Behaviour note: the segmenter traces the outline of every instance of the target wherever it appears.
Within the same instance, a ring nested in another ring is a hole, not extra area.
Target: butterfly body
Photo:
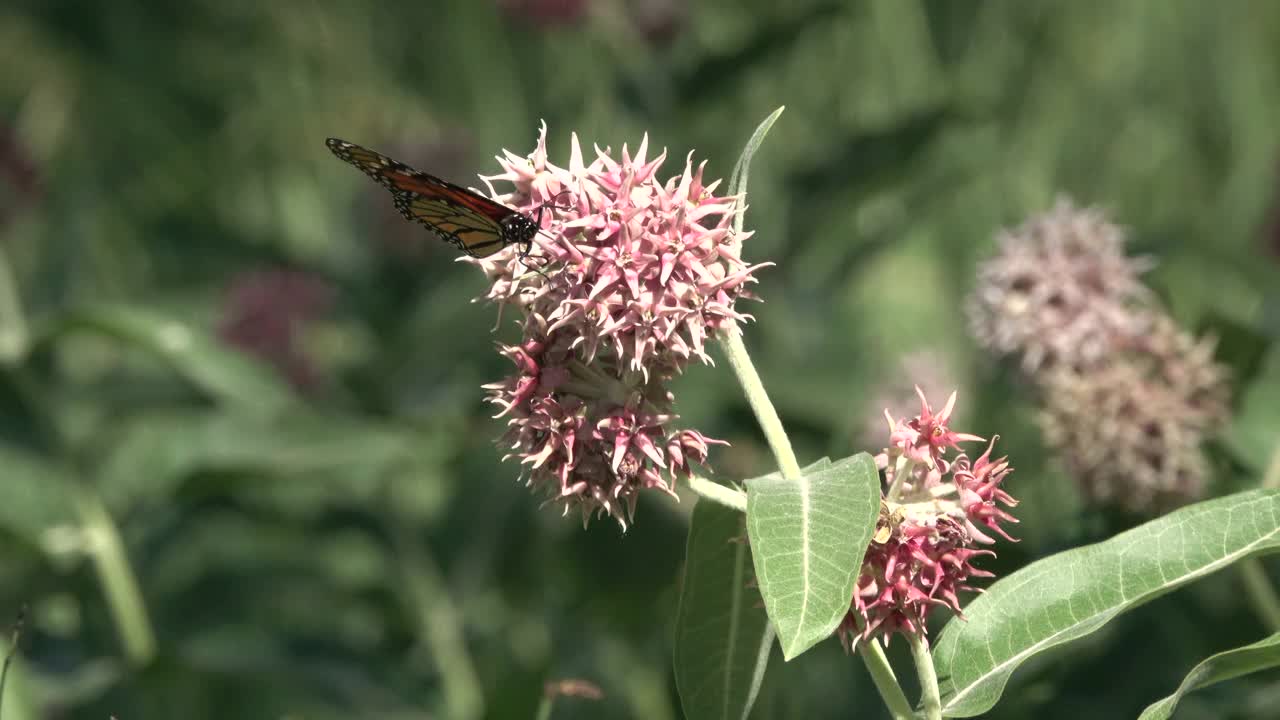
[[[533,236],[540,230],[542,207],[535,219],[479,194],[414,168],[356,144],[330,137],[325,143],[337,157],[361,170],[389,190],[393,195],[395,207],[406,219],[424,224],[447,242],[473,257],[487,257],[510,245],[523,245],[522,255],[529,251]]]

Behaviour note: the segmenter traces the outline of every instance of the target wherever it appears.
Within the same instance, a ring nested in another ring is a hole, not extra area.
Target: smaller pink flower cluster
[[[664,385],[695,359],[710,364],[705,342],[719,332],[748,317],[734,308],[759,266],[748,266],[740,259],[741,242],[751,234],[732,232],[735,198],[714,196],[718,183],[703,183],[703,168],[687,160],[683,173],[663,182],[657,177],[667,153],[647,160],[647,137],[633,157],[624,146],[619,161],[597,147],[595,160],[586,165],[577,137],[573,136],[568,169],[548,162],[545,125],[534,151],[526,159],[509,152],[500,160],[504,173],[484,180],[510,182],[512,192],[492,196],[531,217],[551,218],[548,228],[534,238],[536,250],[526,259],[511,250],[483,259],[471,259],[491,280],[487,300],[520,309],[523,335],[520,345],[502,348],[516,366],[516,375],[486,387],[508,421],[507,443],[529,473],[528,482],[570,506],[581,505],[585,518],[602,511],[624,524],[632,515],[638,490],[655,487],[672,494],[669,478],[692,474],[692,465],[704,462],[710,440],[694,430],[671,430],[673,398]]]
[[[501,382],[484,386],[490,391],[490,401],[503,408],[497,417],[509,417],[508,428],[503,440],[512,450],[503,460],[515,457],[529,470],[529,484],[554,486],[554,495],[565,502],[565,513],[575,504],[582,508],[585,523],[597,510],[614,517],[624,526],[633,515],[639,490],[654,488],[674,497],[673,487],[662,477],[690,476],[693,465],[705,462],[710,444],[724,444],[693,430],[666,430],[668,423],[676,417],[669,412],[673,398],[659,377],[619,379],[607,363],[585,364],[575,359],[571,341],[564,335],[551,342],[530,340],[517,347],[506,346],[502,352],[517,366],[517,373]]]
[[[926,615],[935,607],[944,606],[960,614],[958,592],[977,590],[967,584],[970,578],[992,575],[971,565],[974,558],[995,553],[975,546],[994,544],[990,532],[1012,541],[1000,524],[1018,521],[1000,506],[1012,507],[1018,503],[999,486],[1012,469],[1004,458],[992,460],[994,437],[985,452],[972,461],[965,452],[948,459],[950,450],[960,450],[960,443],[983,440],[978,436],[951,431],[949,424],[957,395],[953,393],[941,411],[935,414],[919,389],[921,413],[912,419],[889,419],[890,444],[876,459],[885,476],[880,525],[865,557],[850,608],[838,631],[847,648],[852,649],[859,639],[887,638],[895,632],[924,635]]]

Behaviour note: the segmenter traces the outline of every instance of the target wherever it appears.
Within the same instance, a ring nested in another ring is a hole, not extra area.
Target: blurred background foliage
[[[775,106],[788,106],[752,167],[749,260],[778,263],[763,273],[747,342],[804,460],[879,447],[879,412],[919,381],[935,398],[959,387],[965,429],[999,434],[1014,462],[1021,544],[999,548],[998,570],[1109,535],[1133,521],[1088,509],[1042,448],[1028,395],[1011,372],[976,351],[960,308],[997,229],[1047,208],[1060,191],[1101,207],[1130,229],[1132,251],[1159,258],[1148,280],[1184,326],[1224,336],[1219,358],[1236,367],[1239,419],[1220,451],[1219,493],[1253,485],[1280,427],[1280,366],[1269,344],[1280,332],[1280,226],[1275,221],[1280,144],[1280,4],[1238,1],[980,2],[941,0],[523,0],[390,3],[125,0],[96,8],[64,0],[7,0],[0,11],[0,626],[30,608],[4,704],[5,718],[532,718],[547,682],[579,677],[600,687],[603,700],[561,699],[553,717],[676,719],[669,641],[691,498],[645,497],[630,531],[542,512],[501,456],[479,385],[504,375],[491,308],[472,303],[484,280],[422,229],[402,222],[380,189],[332,158],[322,140],[334,134],[471,186],[501,148],[527,153],[546,119],[553,162],[566,163],[569,132],[605,147],[650,140],[671,150],[670,173],[691,148],[725,177],[750,131]],[[1131,717],[1209,653],[1256,640],[1267,631],[1241,602],[1236,577],[1224,573],[1160,600],[1018,674],[993,718]],[[754,718],[878,717],[883,711],[862,670],[831,641],[787,666],[776,657]],[[686,423],[734,445],[712,453],[717,476],[734,481],[773,469],[749,412],[727,371],[695,367],[676,386]],[[1274,675],[1208,690],[1185,701],[1179,717],[1265,717],[1280,695]]]

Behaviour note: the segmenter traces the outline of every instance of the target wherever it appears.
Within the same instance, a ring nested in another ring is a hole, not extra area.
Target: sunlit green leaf
[[[774,636],[760,602],[759,592],[752,586],[750,549],[745,540],[744,514],[713,502],[699,501],[693,511],[689,530],[684,577],[676,623],[674,658],[675,678],[686,717],[691,720],[747,718],[763,678]]]
[[[94,483],[111,507],[122,508],[148,498],[163,498],[193,472],[233,470],[285,475],[364,476],[375,478],[413,456],[415,440],[411,433],[342,416],[326,416],[300,411],[268,416],[255,413],[195,412],[153,413],[132,419],[121,427]]]
[[[880,491],[879,475],[871,457],[864,453],[843,459],[825,468],[806,469],[798,483],[774,474],[746,481],[748,497],[747,525],[758,584],[787,661],[832,634],[849,608],[854,585],[864,552],[871,538],[878,515]]]
[[[1183,696],[1195,690],[1248,674],[1270,669],[1280,666],[1280,632],[1256,643],[1213,655],[1196,666],[1185,678],[1175,693],[1147,707],[1138,720],[1166,720],[1171,717]]]
[[[963,609],[968,620],[952,619],[941,633],[933,655],[943,694],[944,715],[964,718],[986,712],[999,700],[1010,674],[1031,656],[1093,632],[1119,614],[1250,555],[1275,551],[1280,545],[1280,490],[1259,490],[1218,498],[1187,507],[1099,543],[1070,550],[1038,561],[997,582]]]

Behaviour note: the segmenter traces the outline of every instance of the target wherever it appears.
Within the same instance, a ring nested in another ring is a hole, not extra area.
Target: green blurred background
[[[492,308],[472,303],[484,279],[423,229],[402,222],[381,189],[332,157],[322,143],[330,135],[372,146],[423,169],[473,186],[501,148],[528,153],[545,118],[553,162],[567,163],[569,134],[616,150],[643,137],[671,149],[670,173],[691,148],[724,178],[753,127],[779,104],[788,107],[751,168],[748,260],[777,262],[762,273],[747,342],[804,461],[873,448],[881,410],[919,381],[937,398],[959,387],[963,430],[999,434],[1014,463],[1020,542],[988,565],[1007,572],[1048,553],[1108,536],[1128,522],[1086,508],[1042,448],[1026,387],[970,340],[960,305],[998,229],[1048,207],[1059,191],[1104,208],[1131,231],[1131,249],[1160,259],[1148,280],[1183,325],[1224,335],[1223,358],[1238,370],[1239,425],[1262,442],[1277,435],[1280,366],[1267,344],[1280,333],[1280,229],[1273,223],[1280,155],[1280,4],[1258,1],[970,2],[943,0],[500,0],[367,4],[290,0],[90,3],[6,0],[0,21],[0,628],[29,608],[4,703],[4,718],[530,718],[547,682],[576,677],[600,686],[604,700],[560,699],[553,718],[680,718],[670,667],[672,622],[691,497],[644,497],[630,531],[541,511],[493,443],[501,428],[478,387],[503,375]],[[992,718],[1131,718],[1207,654],[1259,639],[1267,631],[1241,602],[1236,578],[1225,572],[1122,618],[1088,639],[1020,671]],[[787,665],[776,656],[754,717],[824,719],[885,715],[859,664],[831,641]],[[738,480],[773,469],[750,413],[726,368],[694,367],[675,385],[683,422],[733,444],[711,455],[718,478]],[[1268,718],[1280,704],[1280,683],[1260,675],[1185,700],[1179,718]],[[1269,447],[1242,442],[1219,452],[1219,493],[1250,486]]]

